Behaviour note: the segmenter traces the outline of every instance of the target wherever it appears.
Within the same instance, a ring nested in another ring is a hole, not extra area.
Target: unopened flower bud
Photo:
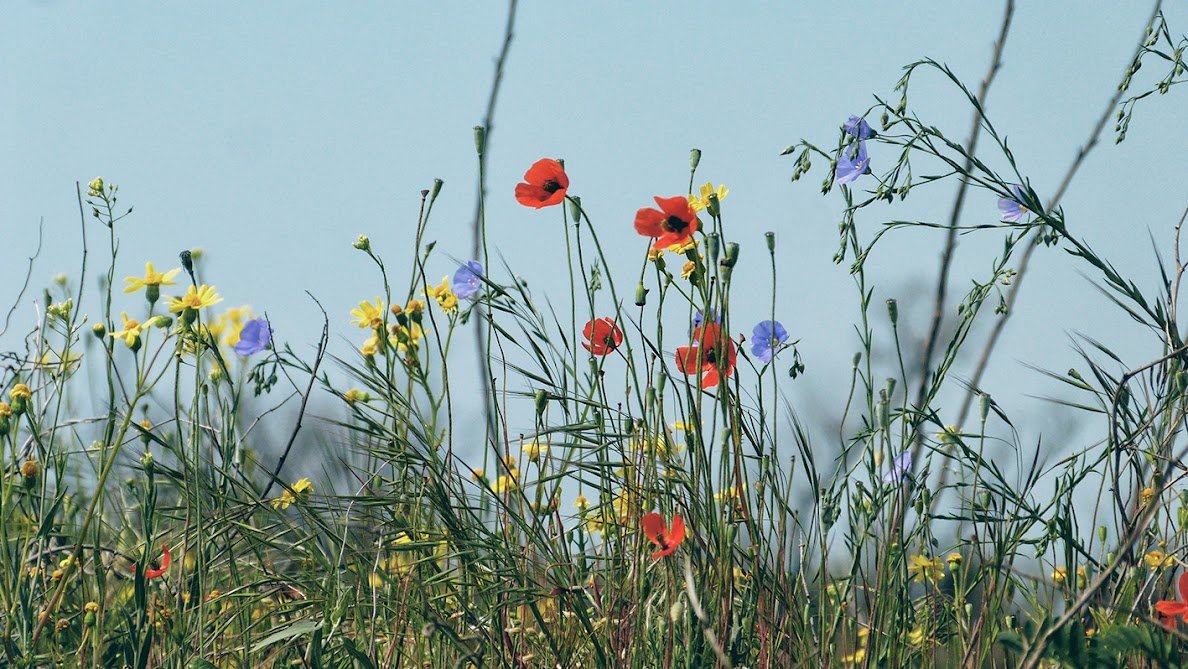
[[[701,149],[693,148],[690,153],[690,160],[691,170],[695,171],[698,168],[701,157]]]
[[[92,328],[92,332],[95,337],[101,340],[105,337],[107,333],[105,325],[102,323],[96,323]]]
[[[580,198],[576,196],[569,196],[570,201],[569,204],[571,218],[575,224],[580,223],[582,211],[580,203]]]
[[[765,233],[765,239],[767,247],[770,253],[774,253],[775,249],[775,233],[770,231]]]
[[[897,327],[898,317],[898,311],[897,302],[894,298],[886,300],[886,305],[891,323],[893,327]]]
[[[638,284],[635,293],[635,305],[641,307],[646,305],[646,296],[648,291],[641,280]]]
[[[711,265],[718,263],[720,248],[720,236],[716,233],[711,233],[705,236],[707,237],[705,241],[709,259]]]
[[[357,240],[352,246],[358,250],[366,252],[370,252],[371,248],[370,241],[368,237],[364,235],[359,235]]]
[[[474,139],[476,151],[479,156],[483,156],[485,148],[485,129],[482,125],[474,127]]]

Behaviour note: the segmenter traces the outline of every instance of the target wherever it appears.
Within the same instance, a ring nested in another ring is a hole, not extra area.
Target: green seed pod
[[[770,231],[765,233],[765,240],[769,253],[774,253],[775,249],[775,233]]]
[[[476,151],[479,156],[484,155],[485,143],[485,128],[482,126],[474,126],[474,139]]]
[[[898,311],[897,302],[894,298],[885,300],[890,320],[893,327],[897,327],[898,315]]]
[[[701,153],[700,149],[695,148],[690,151],[690,162],[691,170],[694,171],[698,168],[701,157]]]
[[[635,293],[635,305],[642,307],[646,305],[646,297],[648,290],[641,281],[637,286]]]

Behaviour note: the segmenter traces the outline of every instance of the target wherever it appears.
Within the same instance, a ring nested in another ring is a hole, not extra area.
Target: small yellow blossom
[[[949,565],[951,570],[962,563],[963,557],[960,553],[956,552],[952,552],[946,557],[946,561]]]
[[[700,211],[709,207],[710,201],[710,195],[716,195],[717,199],[720,201],[726,197],[729,191],[724,185],[719,185],[715,190],[712,183],[708,182],[701,186],[697,195],[689,194],[688,198],[690,206],[696,211]]]
[[[88,613],[97,613],[99,610],[99,604],[94,601],[88,601],[84,607],[84,611]]]
[[[40,473],[38,462],[29,456],[20,467],[20,473],[22,477],[28,480],[36,479]]]
[[[663,256],[665,250],[659,249],[649,248],[647,255],[647,260],[654,262]]]
[[[306,478],[302,478],[293,484],[290,489],[285,489],[280,497],[273,499],[271,503],[274,509],[283,510],[289,508],[289,506],[312,491],[313,487],[312,483]]]
[[[581,511],[585,511],[590,505],[589,500],[583,495],[579,494],[575,500],[573,506]]]
[[[481,468],[472,468],[470,477],[473,482],[480,483],[486,481],[485,471]]]
[[[547,455],[549,448],[547,443],[540,443],[533,439],[522,445],[522,451],[529,461],[534,463],[538,462],[542,457]]]
[[[425,286],[425,294],[436,299],[442,310],[448,313],[453,312],[457,310],[458,301],[456,296],[448,286],[448,277],[443,277],[441,285],[436,287],[430,286]]]
[[[0,418],[5,417],[9,417],[12,415],[12,411],[11,407],[8,403],[4,402],[0,402]]]
[[[419,316],[423,311],[425,307],[425,303],[423,301],[415,299],[410,299],[404,309],[408,313],[413,316]]]
[[[157,272],[151,262],[146,262],[145,278],[131,277],[124,278],[125,282],[131,284],[124,289],[124,293],[132,293],[144,288],[176,285],[172,279],[180,272],[180,268],[175,268],[163,273]]]
[[[97,177],[87,184],[88,192],[88,196],[93,197],[100,197],[103,195],[104,187],[104,181],[101,177]]]
[[[936,433],[935,436],[940,443],[945,444],[951,444],[955,442],[960,433],[960,428],[952,425],[946,425],[943,430]]]
[[[354,404],[358,402],[367,402],[370,398],[368,394],[356,388],[352,388],[342,395],[349,404]]]
[[[919,583],[923,583],[926,579],[935,583],[939,582],[943,578],[944,574],[943,562],[939,557],[927,558],[921,555],[910,555],[908,569],[909,574],[915,572],[915,582]]]
[[[916,646],[922,645],[926,639],[925,632],[922,626],[917,626],[907,634],[907,640],[909,645]]]
[[[1058,584],[1062,584],[1066,581],[1067,577],[1067,568],[1063,567],[1058,567],[1051,573],[1051,577],[1054,582]]]
[[[691,238],[688,241],[683,243],[670,245],[667,250],[675,254],[685,254],[690,251],[695,249],[699,244],[699,240]]]
[[[23,383],[16,383],[9,392],[11,399],[16,400],[22,399],[27,400],[31,398],[31,391],[27,385]]]
[[[374,305],[366,301],[360,302],[358,308],[351,310],[350,315],[356,317],[350,322],[356,324],[361,328],[368,328],[376,330],[383,326],[383,313],[384,309],[382,299],[376,296]]]
[[[512,467],[504,474],[497,477],[494,488],[494,492],[498,494],[502,494],[518,488],[518,469]]]
[[[378,337],[373,334],[360,348],[361,353],[365,356],[374,356],[378,352],[380,341]]]
[[[215,291],[214,287],[203,284],[199,287],[189,286],[185,295],[179,298],[170,298],[171,302],[169,308],[170,313],[180,313],[189,309],[196,310],[216,304],[222,301]]]
[[[1149,503],[1151,499],[1155,496],[1156,492],[1153,487],[1147,487],[1142,490],[1140,494],[1141,502],[1144,506]]]
[[[122,312],[121,315],[123,322],[123,329],[121,330],[108,333],[108,336],[112,337],[118,340],[123,340],[128,348],[135,348],[141,334],[150,324],[142,324],[135,320],[128,317],[127,312]]]
[[[1160,570],[1170,567],[1174,564],[1174,556],[1166,554],[1163,550],[1153,550],[1144,555],[1144,562],[1153,569]]]
[[[693,261],[688,261],[683,264],[681,274],[681,278],[686,280],[693,276],[697,268],[697,264]]]

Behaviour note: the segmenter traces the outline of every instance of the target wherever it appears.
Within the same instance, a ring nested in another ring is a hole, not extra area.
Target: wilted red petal
[[[674,514],[671,527],[668,538],[671,544],[675,545],[681,543],[685,537],[685,526],[682,516]]]
[[[168,545],[162,545],[163,557],[159,568],[151,569],[147,569],[144,574],[146,579],[153,579],[162,576],[166,571],[170,565],[171,561],[171,553]],[[136,572],[138,566],[134,564],[130,566],[131,571]]]

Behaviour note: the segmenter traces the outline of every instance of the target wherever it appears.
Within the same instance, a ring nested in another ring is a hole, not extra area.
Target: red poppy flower
[[[144,575],[146,579],[153,579],[162,576],[166,571],[170,565],[171,559],[171,553],[168,545],[162,545],[163,555],[159,568],[151,568],[146,570]],[[136,572],[138,566],[134,564],[130,566],[131,571]]]
[[[694,233],[698,230],[698,221],[696,213],[685,196],[662,198],[658,196],[654,198],[660,209],[645,208],[638,210],[634,223],[635,231],[644,236],[657,238],[653,245],[653,249],[664,249],[674,245],[682,245],[690,242]]]
[[[583,329],[582,333],[587,342],[582,343],[583,347],[595,355],[604,356],[615,350],[623,342],[623,333],[617,326],[614,320],[610,318],[600,318],[588,322]]]
[[[1158,601],[1155,605],[1156,610],[1160,615],[1164,625],[1170,628],[1174,626],[1176,617],[1183,615],[1186,622],[1188,619],[1188,571],[1186,571],[1178,577],[1178,587],[1181,599],[1186,601],[1181,602],[1165,600]]]
[[[693,330],[693,345],[686,347],[677,347],[676,360],[679,371],[685,374],[703,373],[701,380],[701,388],[708,388],[717,385],[722,376],[731,376],[736,363],[737,353],[733,341],[722,333],[720,324],[714,323],[707,323]]]
[[[515,194],[517,201],[526,206],[533,207],[537,209],[558,204],[564,200],[569,180],[559,161],[545,158],[538,161],[524,174],[524,182],[516,185]]]
[[[671,529],[669,529],[663,517],[657,513],[646,513],[641,520],[642,529],[651,542],[657,545],[661,549],[651,555],[652,559],[659,558],[672,553],[683,540],[685,536],[685,529],[682,517],[678,515],[673,515]]]

